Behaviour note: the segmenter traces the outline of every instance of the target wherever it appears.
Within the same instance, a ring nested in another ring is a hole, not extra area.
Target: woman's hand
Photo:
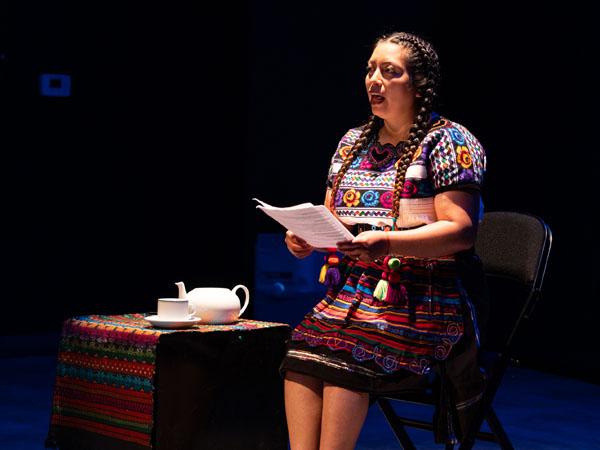
[[[359,261],[363,262],[370,263],[385,256],[388,249],[388,238],[385,231],[367,231],[361,233],[351,241],[338,242],[337,247],[339,251]]]
[[[313,247],[308,244],[301,238],[288,230],[286,233],[285,242],[289,251],[298,258],[304,258],[310,255],[314,249]]]

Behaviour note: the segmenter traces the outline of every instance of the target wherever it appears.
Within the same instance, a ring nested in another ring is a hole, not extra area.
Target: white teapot
[[[243,285],[237,285],[233,289],[209,287],[201,288],[196,288],[187,293],[183,282],[176,282],[179,290],[178,298],[187,298],[195,310],[195,316],[202,318],[202,323],[221,324],[227,324],[235,322],[248,306],[250,297],[248,289]],[[244,303],[240,310],[240,300],[236,293],[237,289],[242,289],[245,294]]]

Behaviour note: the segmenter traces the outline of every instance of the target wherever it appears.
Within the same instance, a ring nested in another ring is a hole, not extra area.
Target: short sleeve
[[[429,158],[433,190],[437,193],[449,190],[466,189],[480,189],[486,168],[486,158],[484,150],[478,140],[464,127],[455,123],[450,123],[445,127],[439,130],[440,139],[430,151]]]
[[[328,173],[326,184],[328,188],[332,188],[336,177],[344,161],[350,152],[356,140],[359,138],[362,131],[361,128],[356,128],[348,131],[339,142],[336,150],[332,158]]]

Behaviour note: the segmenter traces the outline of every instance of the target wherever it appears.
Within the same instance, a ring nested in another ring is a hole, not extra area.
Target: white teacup
[[[193,318],[196,312],[187,299],[173,298],[159,298],[157,306],[157,317],[162,320],[187,320]]]

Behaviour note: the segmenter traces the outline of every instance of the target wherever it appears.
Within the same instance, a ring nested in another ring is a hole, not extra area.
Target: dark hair
[[[399,214],[399,204],[407,169],[411,162],[420,143],[426,135],[430,125],[430,118],[437,99],[440,80],[440,68],[437,54],[430,43],[415,35],[403,32],[380,36],[375,43],[374,47],[383,42],[390,42],[400,45],[406,50],[404,63],[412,81],[413,87],[418,95],[416,99],[416,114],[400,159],[396,165],[397,169],[392,208],[392,217],[397,218]],[[331,200],[331,209],[334,209],[335,198],[342,179],[352,162],[366,147],[371,140],[376,137],[383,124],[383,120],[376,116],[372,115],[364,126],[361,134],[354,144],[339,171],[332,187]]]

